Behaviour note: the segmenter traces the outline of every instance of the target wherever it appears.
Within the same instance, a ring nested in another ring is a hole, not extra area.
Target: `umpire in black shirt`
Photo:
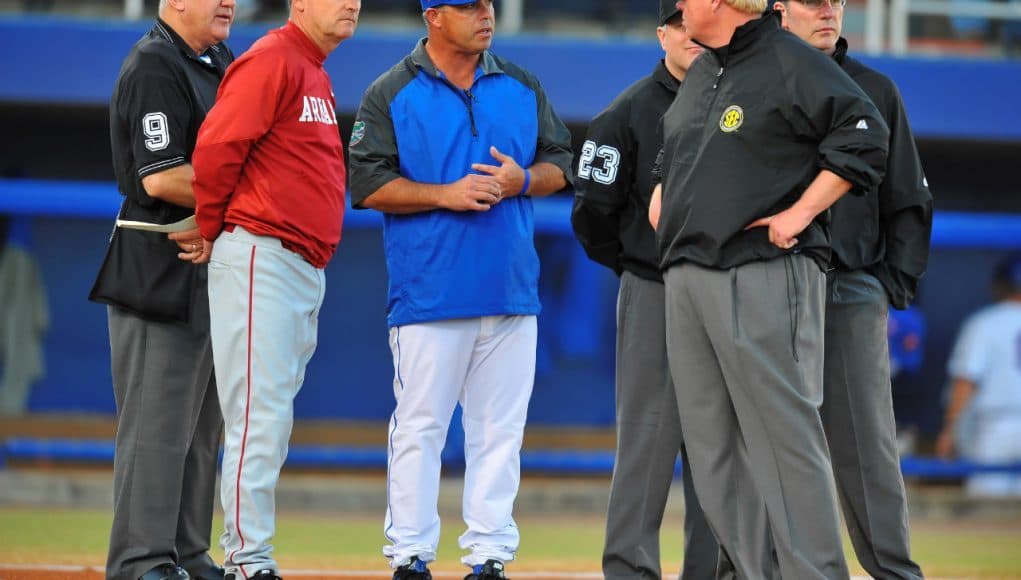
[[[932,200],[899,92],[892,80],[847,55],[847,42],[841,37],[844,0],[792,0],[774,3],[774,9],[781,13],[784,27],[832,58],[866,92],[879,109],[891,131],[886,176],[877,188],[871,188],[862,196],[845,196],[831,207],[831,230],[834,270],[829,277],[826,298],[824,385],[822,416],[845,520],[859,563],[875,578],[921,579],[922,571],[910,556],[909,525],[904,485],[900,470],[892,402],[887,335],[888,306],[905,309],[913,298],[927,264],[932,221]]]
[[[675,383],[683,432],[698,497],[725,557],[741,579],[769,576],[763,568],[760,513],[763,500],[780,576],[787,578],[848,578],[842,550],[830,460],[819,412],[822,400],[825,273],[831,252],[821,214],[849,190],[859,194],[881,183],[890,133],[876,108],[861,90],[832,60],[780,28],[780,15],[765,11],[765,0],[690,0],[680,3],[689,35],[708,49],[695,61],[664,120],[662,215],[658,222],[658,237],[665,282],[668,356]]]
[[[165,234],[117,228],[90,298],[108,305],[113,379],[118,418],[114,475],[114,514],[106,571],[107,580],[222,579],[224,574],[209,555],[217,455],[222,424],[213,373],[205,267],[189,262],[202,248],[197,230]],[[194,213],[190,160],[200,124],[212,106],[221,79],[233,56],[226,46],[236,0],[161,0],[157,23],[131,50],[122,66],[110,104],[110,121],[114,168],[122,200],[121,219],[171,224]]]
[[[590,257],[621,276],[617,310],[616,380],[617,444],[607,515],[606,536],[602,562],[605,579],[661,578],[660,530],[679,449],[685,458],[675,393],[666,358],[664,288],[659,268],[655,234],[646,217],[653,186],[651,170],[662,143],[661,118],[674,99],[687,70],[702,49],[687,37],[674,0],[660,0],[658,35],[665,54],[652,73],[627,88],[590,123],[578,166],[572,224],[576,235]],[[692,580],[713,577],[716,567],[718,547],[695,496],[690,470],[685,466],[683,474],[685,509],[685,550],[680,579]]]

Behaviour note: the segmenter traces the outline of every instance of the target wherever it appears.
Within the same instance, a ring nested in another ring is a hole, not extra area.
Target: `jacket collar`
[[[760,39],[780,29],[781,17],[780,13],[770,9],[765,12],[757,19],[748,22],[740,26],[736,29],[728,46],[731,53],[735,53],[743,51]]]
[[[223,49],[220,44],[213,45],[205,52],[200,55],[195,52],[173,28],[158,16],[151,32],[151,33],[174,45],[188,58],[208,66],[214,65],[209,59],[214,54],[220,54]],[[206,59],[201,58],[205,55]]]
[[[769,8],[758,18],[749,21],[736,28],[728,45],[714,49],[704,45],[702,46],[716,55],[722,65],[726,66],[728,60],[753,46],[761,39],[775,33],[780,30],[781,14]]]
[[[428,38],[426,37],[419,41],[410,56],[412,63],[417,67],[435,77],[439,77],[446,78],[436,67],[425,48]],[[488,49],[482,53],[475,77],[483,76],[493,74],[501,74],[505,72]]]
[[[847,56],[848,44],[845,38],[840,37],[837,42],[835,50],[832,56],[837,63],[842,66]]]
[[[315,62],[318,66],[322,66],[326,59],[326,56],[320,48],[292,21],[289,20],[284,26],[278,29],[281,34],[295,44],[303,55]]]
[[[653,72],[653,79],[657,82],[671,93],[676,93],[678,90],[681,82],[672,75],[666,67],[665,62],[662,58],[657,65]]]

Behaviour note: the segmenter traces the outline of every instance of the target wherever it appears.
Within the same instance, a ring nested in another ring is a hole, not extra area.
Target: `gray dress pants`
[[[222,425],[214,378],[210,341],[208,300],[204,280],[195,291],[190,324],[147,321],[111,305],[108,309],[114,391],[118,418],[114,472],[114,514],[109,547],[106,576],[108,580],[134,580],[152,568],[168,562],[190,567],[195,562],[208,562],[218,451]]]
[[[922,579],[922,570],[910,557],[908,517],[904,485],[900,469],[892,402],[887,333],[888,297],[876,278],[864,271],[846,272],[836,271],[828,284],[825,327],[824,398],[821,413],[832,459],[837,488],[846,523],[858,560],[872,577],[884,579]]]
[[[695,495],[684,449],[675,393],[666,358],[664,285],[625,271],[621,277],[617,308],[616,381],[616,411],[617,444],[607,517],[606,540],[603,556],[603,574],[608,579],[661,578],[660,531],[678,451],[684,456],[685,543],[683,567],[679,576],[684,580],[710,579],[715,575],[718,547]]]
[[[670,368],[675,380],[680,417],[698,497],[733,575],[748,579],[769,577],[762,553],[761,529],[768,525],[781,577],[795,580],[849,578],[841,546],[836,496],[830,461],[819,412],[823,391],[823,318],[825,278],[819,267],[808,257],[794,255],[745,264],[728,270],[709,269],[685,262],[666,271],[667,341]],[[763,501],[767,522],[761,522]],[[729,576],[722,568],[717,577]]]

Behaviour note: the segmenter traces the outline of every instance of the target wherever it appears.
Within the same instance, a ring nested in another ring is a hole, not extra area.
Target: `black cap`
[[[681,10],[677,9],[676,4],[677,4],[676,0],[660,0],[659,13],[659,23],[661,26],[667,23],[672,18],[681,13]]]

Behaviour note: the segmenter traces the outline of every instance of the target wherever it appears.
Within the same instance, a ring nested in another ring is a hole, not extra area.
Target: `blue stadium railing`
[[[0,214],[28,216],[71,217],[113,219],[116,215],[122,198],[113,183],[99,182],[39,180],[29,179],[0,179]],[[936,212],[932,241],[933,247],[954,246],[1010,248],[1021,248],[1021,214],[1007,214],[952,212]],[[535,223],[538,232],[571,235],[569,216],[571,199],[565,195],[535,201]],[[380,227],[382,223],[379,212],[349,211],[345,215],[345,227]]]
[[[0,469],[7,463],[112,465],[114,457],[114,443],[110,441],[84,440],[56,440],[13,438],[4,442],[0,448]],[[295,445],[290,447],[286,463],[289,468],[316,470],[383,470],[388,465],[386,448],[363,447]],[[613,451],[553,450],[524,450],[521,457],[521,468],[524,473],[587,476],[604,476],[612,473],[614,458]],[[964,461],[950,461],[909,456],[902,458],[901,465],[903,476],[938,480],[957,479],[978,473],[1021,473],[1021,463],[1001,465],[985,465]],[[455,468],[463,467],[463,460],[455,456],[444,461],[445,465]],[[674,475],[680,475],[682,465],[678,459]]]

